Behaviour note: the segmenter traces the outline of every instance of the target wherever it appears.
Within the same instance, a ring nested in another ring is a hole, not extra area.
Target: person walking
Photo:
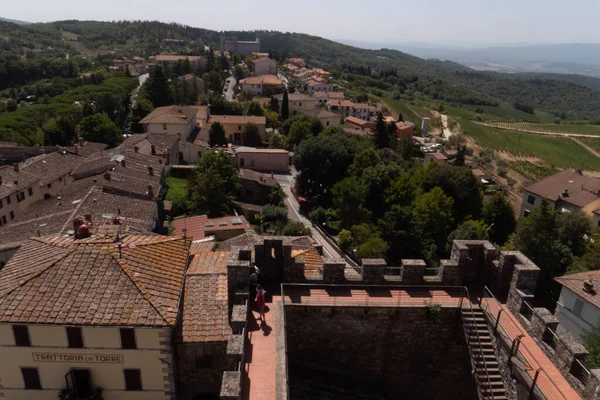
[[[262,322],[266,323],[266,319],[264,310],[265,304],[265,298],[266,292],[262,286],[263,285],[257,284],[256,287],[256,294],[255,301],[258,307],[261,322]]]

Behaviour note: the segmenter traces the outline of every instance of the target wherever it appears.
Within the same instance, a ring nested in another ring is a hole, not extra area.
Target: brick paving
[[[493,299],[485,298],[482,303],[482,307],[488,310],[495,317],[502,308],[503,311],[500,318],[499,327],[512,340],[523,334],[519,348],[520,352],[531,368],[526,370],[527,374],[533,379],[538,368],[542,368],[544,370],[538,375],[537,386],[543,393],[548,400],[555,399],[582,399],[569,384],[564,377],[538,346],[534,339],[529,336],[525,330],[506,306]]]
[[[266,325],[260,327],[259,313],[253,309],[252,314],[257,324],[251,322],[249,328],[249,336],[251,352],[249,356],[249,361],[246,366],[247,379],[244,383],[243,394],[243,400],[274,400],[276,397],[276,330],[284,328],[277,325],[274,315],[275,303],[280,302],[282,297],[274,295],[266,298],[266,307],[268,307],[265,312]]]

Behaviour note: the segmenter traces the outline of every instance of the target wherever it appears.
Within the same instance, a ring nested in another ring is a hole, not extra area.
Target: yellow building
[[[152,236],[125,236],[119,244],[114,243],[119,239],[114,231],[78,240],[58,235],[31,239],[23,244],[15,255],[0,272],[0,398],[9,400],[32,399],[57,399],[61,390],[87,398],[111,399],[175,399],[175,362],[171,345],[178,316],[188,256],[189,241],[183,238]]]

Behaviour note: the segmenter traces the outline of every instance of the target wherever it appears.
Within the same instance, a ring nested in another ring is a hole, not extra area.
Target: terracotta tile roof
[[[579,207],[583,207],[592,202],[600,199],[600,179],[590,177],[583,175],[571,170],[563,170],[549,177],[525,187],[524,190],[537,195],[554,202],[561,196],[561,200]],[[562,196],[565,189],[568,189],[568,196]]]
[[[252,61],[253,65],[254,64],[262,62],[267,61],[267,60],[275,62],[275,61],[271,59],[267,56],[262,56],[264,57],[257,58],[253,60]]]
[[[176,219],[173,221],[174,231],[174,235],[181,236],[184,234],[183,229],[186,229],[185,235],[193,240],[202,240],[204,237],[218,231],[233,230],[245,230],[249,228],[249,224],[243,216],[230,216],[218,218],[208,218],[207,215],[203,215],[193,217]],[[238,219],[240,223],[238,224]]]
[[[68,174],[84,160],[82,157],[68,153],[64,154],[60,152],[54,152],[56,153],[47,154],[30,163],[27,162],[31,160],[27,160],[26,165],[22,167],[23,171],[39,177],[41,178],[40,185],[44,185],[58,179],[58,178]]]
[[[109,146],[103,143],[89,142],[85,141],[82,145],[78,144],[76,149],[75,146],[70,146],[65,148],[66,151],[72,154],[76,154],[83,157],[88,157],[96,153],[106,149]]]
[[[240,80],[240,85],[252,84],[265,85],[283,85],[283,80],[274,75],[269,74],[265,74],[257,77],[250,77]]]
[[[308,110],[304,110],[300,112],[304,114],[315,118],[338,118],[339,120],[339,115],[321,108],[314,108],[316,109]]]
[[[328,103],[329,103],[330,106],[347,107],[353,107],[354,105],[354,103],[353,102],[349,100],[337,99],[330,99]]]
[[[353,103],[352,107],[355,109],[369,109],[373,107],[365,103]]]
[[[199,56],[183,55],[156,55],[154,57],[157,62],[175,62],[180,60],[183,61],[187,59],[191,62],[200,62],[205,61],[204,57]]]
[[[235,153],[261,153],[282,154],[289,154],[289,151],[284,149],[267,149],[261,148],[241,147],[237,147],[234,149]],[[337,116],[336,114],[333,115]]]
[[[229,253],[227,252],[198,252],[193,257],[188,269],[188,275],[211,274],[227,274],[227,264]]]
[[[363,127],[373,125],[373,123],[368,121],[363,120],[355,117],[350,116],[345,118],[345,122],[349,123]]]
[[[226,274],[202,274],[200,275],[187,275],[185,282],[185,286],[181,327],[181,340],[185,343],[216,342],[228,340],[231,330],[228,320],[228,287]]]
[[[216,243],[213,241],[204,241],[201,240],[197,241],[192,241],[192,242],[190,246],[190,254],[193,254],[201,252],[208,252],[212,251]]]
[[[262,206],[253,204],[236,201],[234,201],[233,204],[238,207],[239,207],[239,209],[244,210],[261,213],[259,212],[261,212],[263,208]]]
[[[94,325],[145,326],[175,326],[176,318],[188,253],[189,242],[181,238],[172,238],[156,236],[128,236],[123,242],[127,245],[119,251],[114,242],[114,236],[96,237],[80,240],[58,236],[50,236],[28,240],[0,272],[2,287],[0,294],[0,321],[10,323],[38,323]]]
[[[305,94],[301,93],[292,93],[288,94],[288,101],[299,101],[314,102],[314,98]],[[273,97],[280,101],[284,100],[283,99],[283,94],[278,94],[274,96]]]
[[[294,258],[298,257],[304,259],[305,266],[323,266],[323,259],[313,247],[309,249],[293,249],[290,255]]]
[[[254,171],[246,169],[240,169],[238,173],[239,179],[243,179],[250,180],[254,181],[262,185],[271,186],[275,186],[278,184],[277,180],[269,175],[264,174]]]
[[[588,272],[573,274],[555,278],[555,281],[584,299],[591,304],[598,308],[600,308],[600,285],[600,271],[592,271]],[[590,280],[593,285],[593,289],[592,293],[586,292],[583,285],[586,280]]]
[[[231,239],[226,240],[222,242],[219,247],[219,250],[224,251],[230,251],[235,247],[243,247],[252,246],[256,244],[261,243],[265,240],[281,240],[284,245],[296,246],[300,246],[305,249],[311,247],[315,244],[311,238],[307,236],[266,236],[260,235],[250,229],[249,231],[244,234]]]
[[[208,123],[211,124],[215,122],[218,122],[222,124],[232,124],[243,125],[247,123],[253,123],[257,125],[266,125],[266,117],[262,116],[244,116],[222,115],[211,115]]]
[[[192,106],[181,106],[174,105],[157,108],[140,121],[140,124],[189,124],[192,119],[196,120],[196,108]]]

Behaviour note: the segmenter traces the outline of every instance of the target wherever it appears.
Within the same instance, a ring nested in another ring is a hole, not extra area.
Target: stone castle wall
[[[294,386],[313,374],[328,374],[351,379],[369,393],[375,388],[381,388],[381,398],[440,399],[458,398],[465,399],[477,399],[477,393],[475,383],[472,376],[468,350],[465,341],[459,309],[443,308],[437,320],[429,318],[426,307],[377,308],[373,307],[317,307],[290,305],[285,307],[286,329],[291,388],[290,398],[294,399]]]

